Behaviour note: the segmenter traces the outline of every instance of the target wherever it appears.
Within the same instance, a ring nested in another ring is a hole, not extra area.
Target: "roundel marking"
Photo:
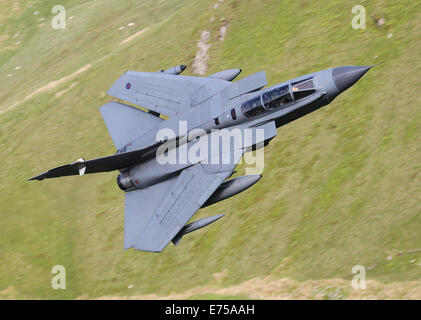
[[[127,90],[130,90],[132,85],[131,84],[130,82],[127,82],[125,87],[126,87]]]

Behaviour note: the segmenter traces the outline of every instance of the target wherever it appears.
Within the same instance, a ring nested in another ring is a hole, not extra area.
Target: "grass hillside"
[[[0,1],[0,187],[0,298],[93,298],[97,297],[260,298],[286,297],[305,298],[331,297],[333,293],[342,298],[364,297],[421,298],[421,41],[421,3],[417,1],[363,1],[253,0],[218,0],[60,1],[66,9],[67,29],[51,29],[52,5],[45,1]],[[125,70],[153,71],[181,64],[189,65],[186,74],[191,74],[199,40],[206,29],[211,33],[207,74],[230,68],[243,68],[242,77],[266,69],[270,85],[314,71],[342,65],[368,65],[384,62],[369,72],[362,80],[327,107],[278,129],[278,135],[265,150],[265,168],[262,181],[246,192],[198,212],[196,218],[222,213],[227,215],[215,224],[185,237],[178,248],[169,245],[161,255],[123,249],[124,195],[115,184],[116,172],[33,182],[26,179],[53,167],[73,161],[82,156],[87,159],[114,153],[114,147],[98,110],[99,106],[112,99],[104,93]],[[365,265],[369,282],[365,291],[352,290],[350,273],[354,265]],[[367,11],[367,25],[365,31],[351,28],[352,6],[363,4]],[[67,274],[67,290],[53,290],[51,286],[53,265],[65,265]],[[229,26],[223,41],[219,33],[222,26]],[[375,23],[380,17],[386,20],[381,27]]]

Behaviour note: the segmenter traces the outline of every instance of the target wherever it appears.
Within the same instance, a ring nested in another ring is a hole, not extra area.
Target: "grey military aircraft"
[[[120,100],[107,103],[99,108],[117,151],[114,155],[88,160],[80,159],[72,163],[53,169],[29,179],[33,180],[114,171],[118,169],[117,184],[125,193],[125,224],[124,243],[125,249],[131,248],[151,252],[160,252],[172,241],[176,246],[184,235],[204,227],[220,219],[222,215],[212,216],[187,224],[198,210],[233,196],[247,189],[260,180],[261,175],[248,175],[230,179],[237,165],[245,153],[266,146],[277,134],[277,128],[308,114],[330,103],[341,93],[357,82],[373,66],[350,66],[338,67],[309,74],[267,88],[266,72],[260,72],[236,81],[232,81],[241,73],[240,69],[227,70],[205,77],[181,76],[186,67],[182,65],[152,73],[128,71],[119,78],[108,91],[109,95]],[[249,138],[243,138],[240,146],[231,146],[227,149],[218,145],[201,157],[163,164],[161,160],[171,152],[184,150],[193,150],[198,141],[224,129],[237,130],[241,133],[250,130]],[[161,136],[162,132],[172,130],[176,134]],[[144,107],[145,112],[126,103]],[[258,135],[258,130],[264,133]]]

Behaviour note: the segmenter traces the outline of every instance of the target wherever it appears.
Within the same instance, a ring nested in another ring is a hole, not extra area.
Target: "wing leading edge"
[[[108,156],[85,161],[86,160],[80,159],[72,163],[52,169],[27,180],[43,180],[47,178],[56,178],[66,176],[89,174],[102,172],[106,172],[123,169],[131,166],[142,160],[147,159],[155,155],[157,148],[166,141],[160,141],[146,148],[144,148],[128,152],[120,153]]]
[[[155,73],[128,71],[117,80],[107,92],[110,96],[127,101],[165,115],[173,116],[187,112],[194,104],[191,97],[198,95],[195,92],[201,88],[207,89],[201,92],[201,99],[207,99],[219,92],[231,84],[229,81],[203,77],[183,76],[161,73]]]
[[[128,71],[117,80],[107,92],[111,96],[141,106],[153,111],[169,116],[175,116],[186,112],[204,103],[208,103],[214,98],[222,95],[223,100],[231,100],[247,93],[256,91],[267,85],[266,73],[262,71],[234,82],[208,77],[200,77],[177,75],[161,73],[155,73]]]

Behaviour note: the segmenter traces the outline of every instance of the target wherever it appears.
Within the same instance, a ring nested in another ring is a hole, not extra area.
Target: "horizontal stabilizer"
[[[169,189],[165,195],[160,198],[159,206],[155,210],[153,216],[142,230],[138,230],[139,237],[134,247],[139,250],[151,252],[161,252],[167,245],[180,231],[185,225],[200,208],[203,204],[215,191],[220,185],[231,173],[232,166],[226,171],[217,170],[213,165],[204,165],[199,163],[183,170]]]
[[[125,206],[124,248],[127,249],[134,247],[151,220],[156,215],[156,211],[178,178],[173,176],[172,178],[156,184],[144,189],[139,189],[125,193]]]
[[[164,120],[153,115],[131,106],[115,102],[111,102],[100,107],[100,111],[108,129],[110,135],[118,151],[120,149],[135,139],[159,124]]]

